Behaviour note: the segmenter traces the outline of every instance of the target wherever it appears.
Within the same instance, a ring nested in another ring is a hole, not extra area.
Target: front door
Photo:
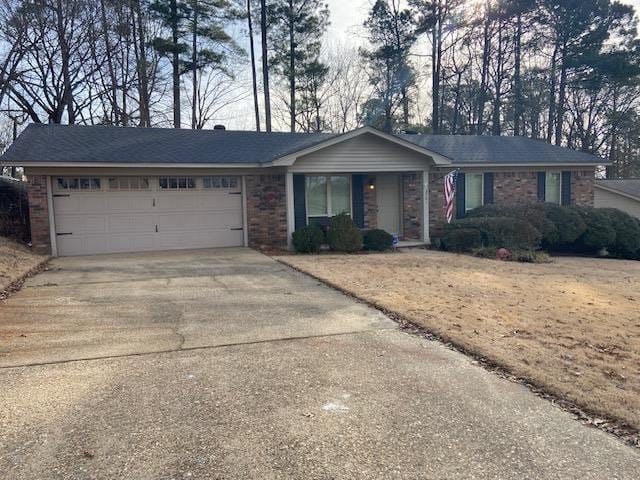
[[[392,234],[401,235],[401,205],[400,176],[397,174],[385,174],[376,175],[376,192],[378,211],[378,228],[382,229]]]

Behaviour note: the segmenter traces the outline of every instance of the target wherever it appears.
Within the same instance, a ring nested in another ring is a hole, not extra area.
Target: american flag
[[[444,177],[444,191],[445,201],[444,210],[447,222],[447,223],[451,223],[453,219],[454,208],[456,191],[456,183],[458,174],[458,170],[454,170],[448,174]]]

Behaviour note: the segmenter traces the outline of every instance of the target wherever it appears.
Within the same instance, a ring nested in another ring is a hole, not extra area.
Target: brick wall
[[[421,239],[422,235],[422,223],[423,211],[422,193],[422,173],[405,173],[402,175],[403,219],[403,239]]]
[[[430,232],[433,234],[434,229],[439,225],[443,223],[445,219],[443,210],[444,200],[444,183],[443,176],[447,174],[452,169],[450,168],[446,170],[432,170],[429,174],[429,220]]]
[[[253,247],[268,246],[280,248],[287,248],[286,193],[285,175],[251,175],[246,177],[247,199],[248,237],[249,246]]]
[[[510,205],[527,202],[537,202],[537,171],[531,170],[521,170],[517,171],[502,171],[494,172],[494,202],[498,205]],[[430,227],[432,231],[444,222],[444,216],[443,207],[444,203],[443,182],[442,177],[452,169],[447,167],[446,169],[432,170],[430,174],[430,197],[429,202],[430,210],[429,214]],[[579,170],[572,170],[572,204],[581,205],[593,205],[593,187],[595,175],[595,168]]]
[[[31,232],[32,249],[36,252],[42,254],[51,254],[50,229],[47,190],[47,177],[42,175],[33,175],[28,177],[28,192]]]
[[[498,205],[512,205],[518,203],[528,203],[537,202],[537,171],[512,171],[510,172],[494,172],[494,202]]]
[[[372,190],[368,188],[369,181],[373,181],[375,185],[376,178],[375,175],[366,175],[364,181],[364,227],[367,229],[377,229],[377,217],[378,213],[377,200],[377,189]]]
[[[595,169],[590,169],[586,170],[572,171],[572,186],[571,190],[572,196],[571,200],[572,204],[580,205],[593,206],[594,202],[594,191]]]

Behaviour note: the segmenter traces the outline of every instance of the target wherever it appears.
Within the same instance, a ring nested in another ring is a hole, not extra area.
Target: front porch
[[[429,243],[428,204],[428,171],[383,171],[385,172],[321,173],[287,173],[287,208],[289,236],[297,229],[313,224],[325,227],[332,216],[345,212],[352,216],[355,225],[364,230],[381,229],[398,236],[404,246],[413,246],[424,245]]]

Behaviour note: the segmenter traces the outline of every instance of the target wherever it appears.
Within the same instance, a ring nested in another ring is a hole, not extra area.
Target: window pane
[[[203,188],[208,189],[212,188],[211,187],[211,178],[207,177],[203,178]]]
[[[221,180],[221,187],[224,188],[229,188],[229,178],[227,177],[222,177]]]
[[[140,189],[146,190],[149,189],[149,178],[141,178],[140,181]]]
[[[67,189],[68,187],[68,183],[66,178],[58,178],[57,183],[58,181],[58,188],[61,189]]]
[[[72,179],[69,179],[68,182],[68,188],[71,189],[77,189],[79,188],[78,183],[78,179],[76,178]]]
[[[178,179],[176,178],[170,178],[169,181],[168,188],[173,189],[177,189],[178,187]]]
[[[95,189],[99,190],[101,187],[100,179],[98,178],[95,178],[91,179],[91,189]]]
[[[108,182],[110,191],[111,190],[118,190],[119,188],[119,183],[118,178],[109,178]]]
[[[187,181],[187,188],[192,189],[196,188],[196,185],[195,178],[188,178]]]
[[[336,215],[345,212],[350,213],[350,198],[349,177],[345,176],[331,176],[331,215]]]
[[[482,206],[483,202],[482,181],[482,174],[471,174],[467,173],[465,176],[465,209],[470,210]]]
[[[307,215],[327,215],[327,192],[326,177],[322,176],[306,176],[307,188]]]
[[[159,186],[164,189],[168,188],[168,182],[167,178],[160,178],[159,181]]]
[[[546,172],[545,191],[545,201],[552,203],[560,204],[561,197],[560,193],[561,183],[561,174],[558,172]]]
[[[238,186],[238,178],[236,177],[231,177],[230,180],[230,188],[237,188]]]

